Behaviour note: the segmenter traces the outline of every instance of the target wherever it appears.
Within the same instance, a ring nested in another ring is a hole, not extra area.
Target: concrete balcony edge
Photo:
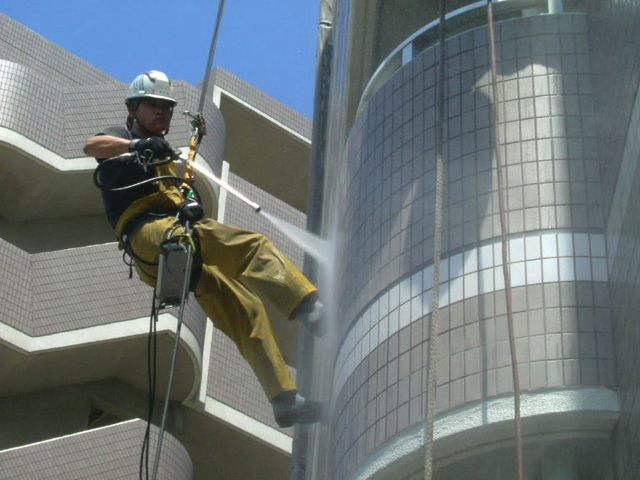
[[[525,448],[528,441],[538,441],[548,437],[561,438],[571,435],[592,438],[605,438],[611,435],[619,416],[619,404],[617,392],[605,387],[580,387],[522,393],[521,402]],[[506,442],[514,442],[513,419],[514,399],[510,396],[490,399],[436,416],[434,428],[434,467],[440,467],[481,452],[505,446]],[[424,461],[425,430],[427,422],[422,422],[403,431],[374,451],[348,478],[352,480],[399,478],[420,468]],[[567,422],[567,428],[562,428],[563,420]],[[582,428],[576,429],[577,421]]]
[[[51,334],[38,336],[31,336],[0,321],[0,343],[26,357],[34,355],[88,346],[88,345],[140,337],[148,335],[148,319],[144,318],[134,319]],[[191,360],[193,369],[193,381],[183,402],[187,404],[197,397],[199,391],[202,369],[203,353],[196,336],[187,325],[183,323],[180,338],[183,350]],[[157,334],[167,333],[174,337],[178,324],[178,319],[170,313],[159,314],[156,326]]]

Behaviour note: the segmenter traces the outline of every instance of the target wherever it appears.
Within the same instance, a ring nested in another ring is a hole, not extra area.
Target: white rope
[[[429,340],[429,350],[428,367],[427,390],[425,411],[427,419],[424,442],[425,448],[425,457],[424,476],[425,480],[431,480],[433,473],[433,435],[437,381],[437,348],[439,324],[439,304],[441,253],[443,191],[443,172],[444,166],[443,153],[444,149],[445,97],[445,75],[446,71],[445,64],[446,59],[445,36],[445,16],[446,0],[440,0],[440,32],[439,47],[440,51],[438,69],[438,117],[436,137],[437,146],[436,167],[436,194],[434,232],[433,306],[432,310]],[[425,316],[425,323],[428,323],[428,316]]]

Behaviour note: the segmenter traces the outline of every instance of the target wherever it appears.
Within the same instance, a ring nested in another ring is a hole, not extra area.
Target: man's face
[[[145,99],[140,102],[135,113],[138,120],[143,126],[152,132],[160,135],[169,128],[172,115],[173,105],[171,102],[164,100],[151,98],[153,99]]]

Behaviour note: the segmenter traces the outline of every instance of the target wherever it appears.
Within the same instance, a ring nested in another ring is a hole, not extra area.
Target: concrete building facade
[[[89,478],[137,478],[148,407],[147,348],[152,291],[129,273],[103,211],[100,193],[91,180],[96,163],[81,152],[85,140],[108,126],[125,124],[124,97],[129,87],[0,13],[0,239],[0,364],[0,479]],[[271,408],[251,370],[230,341],[214,328],[195,301],[187,302],[158,479],[255,478],[288,478],[293,429],[278,429]],[[312,121],[219,67],[211,74],[211,93],[203,111],[208,129],[196,160],[261,205],[264,211],[304,227]],[[200,177],[196,180],[207,214],[238,226],[266,233],[301,268],[303,253],[261,215]],[[152,464],[177,324],[177,309],[160,312],[158,324],[157,397],[150,449]],[[180,112],[197,109],[201,89],[174,78],[178,105],[167,140],[186,151],[190,132],[189,120]],[[297,326],[275,315],[274,322],[286,359],[295,370]],[[272,179],[286,177],[298,179],[284,186]]]
[[[359,479],[418,479],[424,476],[427,405],[435,401],[433,477],[441,480],[517,478],[512,365],[509,345],[495,148],[499,148],[503,161],[506,231],[513,301],[513,320],[521,394],[526,478],[633,479],[639,475],[637,339],[637,179],[638,2],[494,1],[499,98],[492,96],[491,49],[486,2],[447,2],[445,76],[439,86],[438,2],[334,1],[328,9],[330,61],[325,130],[321,156],[326,169],[323,229],[338,245],[333,278],[335,285],[336,339],[318,350],[333,360],[328,372],[316,366],[316,375],[327,377],[323,391],[332,398],[332,411],[325,429],[311,436],[312,478]],[[437,135],[438,124],[444,127],[444,170],[436,398],[427,399],[430,328],[433,313]],[[439,88],[444,88],[444,118],[438,117]],[[498,144],[494,124],[496,111],[500,122]]]

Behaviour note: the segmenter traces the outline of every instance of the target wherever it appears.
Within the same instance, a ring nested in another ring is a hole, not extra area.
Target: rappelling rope
[[[436,163],[436,193],[434,234],[433,303],[430,328],[427,389],[426,401],[427,423],[424,436],[425,452],[425,459],[424,476],[425,480],[431,480],[433,473],[433,432],[434,424],[437,381],[437,348],[439,324],[439,301],[440,279],[442,220],[443,188],[443,171],[444,167],[443,154],[444,149],[445,97],[446,50],[445,45],[446,34],[445,29],[445,16],[446,0],[440,0],[439,45],[438,82],[438,117],[436,135],[437,150]],[[429,316],[424,316],[424,320],[427,324]]]
[[[185,199],[199,200],[197,193],[192,186],[194,179],[192,167],[195,161],[198,148],[206,131],[206,123],[203,113],[217,40],[224,8],[225,0],[220,0],[218,7],[217,17],[210,49],[197,113],[184,112],[191,117],[192,130],[189,145],[188,161],[184,173],[184,181],[180,187],[181,192]],[[185,305],[185,301],[189,293],[189,274],[184,283],[179,309],[175,340],[162,419],[157,441],[155,458],[152,475],[152,480],[156,480],[158,473],[164,432],[165,432],[169,406],[170,394],[178,353],[182,321]],[[177,239],[180,244],[187,250],[187,260],[186,271],[190,273],[192,265],[192,255],[196,248],[189,223],[185,221],[183,234],[172,235],[177,224],[172,225],[169,236]],[[148,448],[147,446],[146,459],[146,474],[148,478]],[[151,416],[153,406],[151,404],[149,416]],[[174,168],[173,162],[166,167]],[[142,466],[139,473],[142,478]],[[152,386],[155,390],[155,379]],[[155,291],[154,293],[154,305],[155,303]]]
[[[439,94],[438,101],[439,118],[437,123],[436,194],[434,237],[433,305],[430,328],[427,403],[427,425],[425,429],[425,455],[424,480],[431,480],[433,475],[433,435],[437,378],[437,348],[438,334],[442,216],[443,178],[444,113],[445,97],[444,87],[446,54],[445,45],[445,16],[446,0],[440,0],[440,23],[438,83]],[[524,462],[520,404],[520,385],[513,322],[513,304],[509,265],[507,227],[504,200],[503,162],[501,152],[499,102],[496,43],[492,0],[487,0],[487,7],[490,38],[492,90],[494,113],[494,123],[495,147],[497,167],[498,196],[502,243],[503,271],[504,278],[508,329],[511,355],[514,390],[514,414],[515,420],[518,480],[524,480]]]
[[[188,162],[185,171],[184,176],[187,181],[194,181],[194,175],[191,163],[195,162],[197,150],[202,139],[206,132],[206,123],[203,114],[206,97],[208,92],[208,88],[218,36],[225,4],[225,0],[220,0],[217,15],[216,22],[209,51],[209,54],[200,96],[198,108],[198,112],[194,115],[190,114],[188,111],[184,113],[191,116],[192,131],[188,156]],[[186,196],[190,196],[187,192]]]
[[[509,267],[508,236],[504,197],[503,163],[501,154],[500,127],[500,104],[497,74],[497,54],[492,0],[487,0],[487,9],[490,38],[491,69],[494,122],[495,148],[497,175],[497,181],[502,247],[502,258],[507,314],[508,333],[510,346],[514,395],[514,413],[516,436],[518,479],[524,480],[524,466],[522,430],[520,408],[520,386],[513,320],[513,308],[511,283]]]

